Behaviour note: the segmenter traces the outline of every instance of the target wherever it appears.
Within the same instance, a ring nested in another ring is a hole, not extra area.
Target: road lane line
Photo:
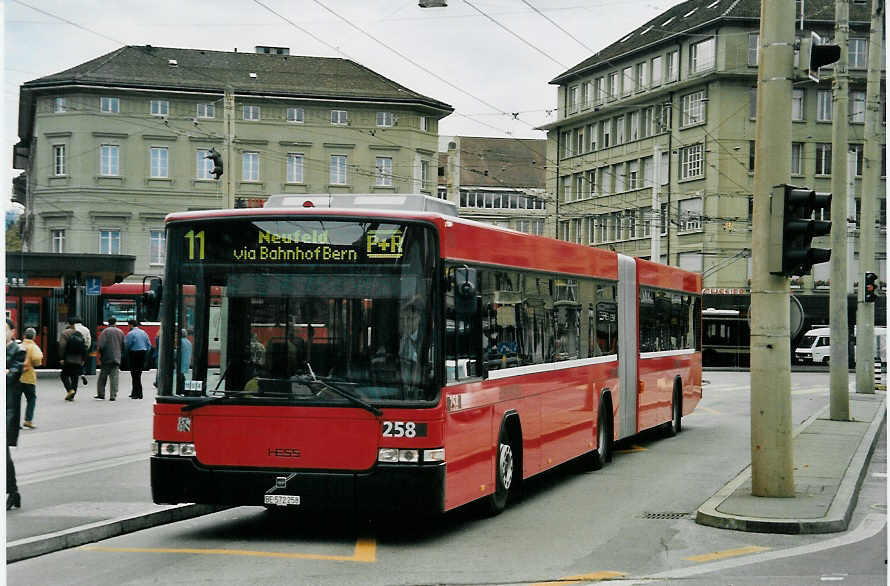
[[[745,547],[726,550],[682,558],[687,561],[704,562],[713,561],[727,558],[761,552],[769,550],[771,548],[758,546],[749,546]]]
[[[356,542],[353,554],[349,556],[275,552],[251,550],[188,548],[153,548],[97,546],[89,545],[80,547],[81,550],[102,552],[145,553],[163,553],[209,555],[224,555],[297,559],[366,563],[376,563],[376,540],[372,538],[359,538]]]
[[[625,573],[614,571],[599,571],[580,575],[570,576],[553,581],[533,583],[531,586],[563,586],[569,584],[577,584],[585,582],[606,580],[610,580],[627,575]]]
[[[148,463],[150,457],[144,450],[137,454],[125,455],[96,462],[68,465],[63,469],[49,470],[32,472],[27,474],[22,474],[18,482],[19,485],[28,485],[49,480],[53,480],[75,475],[96,471],[142,461]]]

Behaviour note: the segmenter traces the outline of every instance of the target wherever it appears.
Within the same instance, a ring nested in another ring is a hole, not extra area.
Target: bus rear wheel
[[[670,422],[666,427],[667,433],[670,438],[678,434],[682,429],[682,424],[681,420],[682,416],[682,394],[679,389],[675,389],[672,398],[672,418]]]
[[[597,422],[597,445],[596,449],[586,455],[585,458],[586,468],[590,470],[599,470],[612,460],[611,439],[611,418],[604,414],[607,410],[604,403],[599,410]],[[611,413],[611,409],[607,412]]]
[[[503,426],[499,433],[495,465],[495,492],[486,498],[486,508],[489,515],[497,515],[505,509],[515,478],[515,459],[513,447],[509,434]]]

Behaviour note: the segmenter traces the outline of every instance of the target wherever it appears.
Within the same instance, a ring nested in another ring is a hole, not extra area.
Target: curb
[[[749,517],[718,512],[717,507],[733,494],[738,487],[751,477],[751,465],[748,466],[699,508],[695,518],[696,523],[712,527],[750,532],[784,534],[807,534],[828,533],[845,531],[848,527],[866,471],[868,462],[873,452],[879,433],[887,418],[886,398],[881,396],[859,395],[856,400],[876,400],[881,402],[882,406],[867,429],[849,463],[833,500],[825,516],[820,519],[766,518]],[[799,426],[792,434],[796,437],[827,411],[829,406],[825,406]]]
[[[6,553],[7,564],[105,539],[130,533],[153,527],[201,516],[231,508],[227,506],[203,505],[173,505],[159,511],[107,520],[43,535],[18,540],[7,544]]]

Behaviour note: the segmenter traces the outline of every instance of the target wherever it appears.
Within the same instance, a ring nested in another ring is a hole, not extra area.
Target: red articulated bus
[[[421,195],[393,196],[365,195],[272,196],[264,208],[176,213],[167,217],[167,261],[162,296],[159,386],[154,412],[151,476],[153,501],[305,508],[440,513],[480,499],[490,512],[500,512],[523,480],[579,456],[596,469],[610,461],[612,442],[660,425],[675,434],[701,398],[701,278],[698,274],[602,250],[500,228],[457,217],[453,204]],[[189,328],[188,343],[172,333]]]
[[[128,320],[136,318],[142,328],[148,335],[153,345],[158,334],[159,322],[145,320],[142,309],[143,295],[149,288],[148,283],[126,282],[101,287],[100,308],[101,312],[100,321],[96,331],[100,332],[107,324],[108,318],[114,316],[117,322],[116,326],[125,333],[129,332]]]

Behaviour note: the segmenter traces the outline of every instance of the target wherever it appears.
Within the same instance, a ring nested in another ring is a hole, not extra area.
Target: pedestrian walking
[[[26,397],[26,406],[23,426],[32,429],[36,427],[33,423],[36,406],[36,392],[37,376],[35,367],[41,365],[43,361],[43,353],[41,349],[34,340],[36,336],[36,330],[30,327],[25,329],[24,336],[21,346],[26,352],[23,368],[20,380],[21,393]]]
[[[138,323],[135,319],[131,319],[127,321],[131,330],[125,335],[124,345],[127,356],[131,374],[132,384],[131,399],[143,399],[143,393],[141,379],[142,372],[144,368],[147,353],[152,349],[151,342],[145,331],[140,328]]]
[[[15,468],[9,448],[11,446],[17,446],[21,416],[21,399],[20,380],[23,369],[26,352],[14,339],[15,325],[11,319],[7,318],[6,341],[6,432],[7,439],[6,454],[6,476],[7,510],[21,507],[21,499],[17,484]]]
[[[83,371],[83,368],[89,359],[90,352],[92,349],[92,338],[89,330],[82,322],[80,317],[74,316],[74,328],[83,336],[87,350],[84,356],[84,363],[82,366],[80,378],[84,386],[88,384],[87,379]]]
[[[122,330],[116,327],[116,318],[112,316],[108,320],[108,327],[103,330],[98,337],[97,348],[100,361],[100,373],[98,378],[96,399],[104,400],[106,381],[110,379],[110,401],[116,401],[119,385],[119,375],[125,338]]]
[[[59,354],[62,358],[61,362],[62,370],[60,376],[66,392],[65,400],[73,401],[77,391],[78,378],[82,376],[82,368],[88,354],[89,345],[82,331],[74,325],[80,321],[78,317],[69,317],[67,326],[60,336],[59,345]]]

